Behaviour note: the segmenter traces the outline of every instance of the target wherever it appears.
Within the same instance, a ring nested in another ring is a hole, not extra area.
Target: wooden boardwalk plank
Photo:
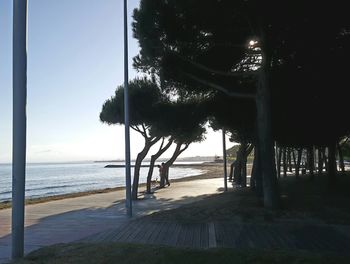
[[[198,223],[193,226],[193,238],[192,247],[197,248],[201,248],[201,226],[203,225]]]
[[[260,230],[261,234],[263,231],[264,235],[264,236],[269,243],[272,249],[279,249],[283,247],[283,243],[280,238],[278,234],[279,233],[274,232],[274,227],[270,226],[260,226]]]
[[[121,239],[125,234],[129,232],[130,227],[133,223],[131,222],[125,225],[121,228],[120,227],[119,232],[115,232],[114,234],[112,233],[110,237],[109,235],[108,241],[116,242],[121,241]]]
[[[225,236],[224,235],[225,231],[224,226],[225,228],[224,223],[214,223],[214,227],[216,240],[216,246],[221,247],[228,244],[225,240]],[[212,247],[213,247],[212,236],[210,233],[211,233],[211,228],[210,223],[208,228],[209,230],[209,248]]]
[[[184,227],[186,231],[185,236],[184,246],[187,247],[193,247],[194,231],[194,224],[186,224]]]
[[[240,237],[242,230],[242,225],[238,225],[234,223],[228,223],[224,222],[222,223],[218,222],[220,223],[215,223],[217,238],[217,246],[222,247],[240,247],[241,244]]]
[[[150,239],[155,231],[157,230],[157,224],[152,223],[154,222],[149,222],[145,224],[147,225],[146,226],[144,235],[140,242],[148,244],[150,243]]]
[[[203,223],[202,225],[201,223],[200,234],[200,247],[203,248],[209,248],[209,224],[207,224]],[[216,243],[216,240],[215,241]]]
[[[129,237],[137,230],[138,224],[137,222],[134,222],[132,223],[125,228],[125,232],[119,236],[118,240],[122,242],[127,242]]]
[[[147,242],[149,244],[156,244],[157,240],[158,237],[160,232],[162,231],[163,225],[165,223],[153,223],[153,225],[157,228],[153,229],[153,231]]]
[[[211,248],[217,247],[218,236],[217,233],[217,228],[215,223],[209,223],[208,226],[208,247]],[[220,235],[219,240],[220,240],[221,236]],[[221,233],[219,234],[222,235]]]
[[[151,224],[147,222],[145,222],[139,225],[142,226],[142,230],[141,230],[135,234],[134,238],[133,238],[135,242],[139,243],[143,243],[144,241],[145,236],[147,235],[149,230],[151,226]]]
[[[134,228],[130,233],[129,237],[126,240],[126,242],[137,242],[135,243],[140,242],[135,238],[137,238],[139,234],[144,232],[145,225],[140,221],[136,222],[138,223],[134,223],[136,224],[135,230]]]
[[[170,236],[169,237],[165,244],[168,245],[172,246],[176,246],[179,239],[180,234],[181,230],[181,225],[177,223],[176,222],[173,228],[173,234]]]
[[[185,243],[186,234],[187,230],[186,229],[185,224],[179,224],[180,229],[178,235],[176,243],[176,246],[179,246],[184,247]]]
[[[176,227],[176,223],[167,222],[165,228],[164,226],[163,231],[160,235],[158,239],[159,243],[163,245],[169,245],[171,239],[173,235],[174,237],[174,232]]]
[[[293,250],[297,249],[317,251],[330,251],[349,254],[350,250],[350,238],[336,228],[329,226],[311,226],[271,224],[239,224],[228,222],[200,223],[179,223],[167,221],[151,222],[153,221],[132,221],[117,228],[104,231],[90,236],[78,241],[91,243],[102,242],[119,242],[140,243],[199,248],[221,247],[238,248],[279,249]]]
[[[345,237],[343,236],[334,229],[330,227],[328,228],[323,228],[317,232],[313,232],[310,234],[310,238],[313,239],[314,244],[316,244],[318,248],[319,249],[324,251],[327,250],[331,250],[329,251],[335,250],[341,252],[346,252],[350,250],[349,244],[349,240]]]
[[[168,228],[168,225],[170,225],[166,222],[161,222],[158,227],[159,231],[154,238],[153,243],[156,244],[162,244],[162,242],[164,234]]]
[[[290,235],[293,235],[295,238],[296,244],[298,248],[298,249],[307,250],[314,250],[316,249],[312,240],[310,236],[310,232],[315,232],[315,230],[310,230],[314,228],[312,228],[303,226],[304,227],[298,228]]]
[[[288,233],[289,233],[288,228],[287,228],[284,226],[277,226],[273,229],[273,233],[274,232],[278,233],[279,238],[283,241],[282,244],[285,248],[293,250],[296,250],[297,248],[295,241]]]
[[[266,238],[266,234],[265,232],[261,232],[261,228],[257,227],[258,226],[251,225],[250,228],[252,233],[254,237],[254,247],[257,248],[270,248],[270,244],[268,240]]]

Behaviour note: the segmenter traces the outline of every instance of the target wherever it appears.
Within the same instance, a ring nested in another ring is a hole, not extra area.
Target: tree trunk
[[[248,157],[244,156],[242,162],[242,187],[247,187],[247,158]]]
[[[275,152],[274,150],[275,154],[275,160],[277,175],[277,177],[279,177],[278,172],[278,166],[279,152],[278,154],[279,150],[278,143],[275,141],[274,147],[275,145]]]
[[[233,172],[236,162],[236,160],[232,162],[230,166],[229,181],[232,181],[233,179]]]
[[[337,142],[337,146],[339,157],[339,164],[340,168],[343,173],[345,172],[345,167],[343,155],[341,147],[339,143],[340,142]]]
[[[329,169],[328,162],[328,157],[329,153],[327,149],[327,156],[326,153],[326,148],[323,149],[323,154],[322,154],[325,167],[326,172],[328,173]],[[328,147],[327,148],[328,150]]]
[[[288,148],[287,150],[288,164],[288,171],[291,172],[292,172],[292,161],[291,152],[291,148]]]
[[[255,191],[258,196],[261,197],[263,196],[263,183],[261,169],[261,162],[259,150],[258,146],[256,144],[254,151],[254,165],[252,166],[256,167],[254,169],[254,175],[251,176],[254,178],[255,186]]]
[[[257,149],[255,146],[254,151],[254,158],[251,172],[250,185],[250,189],[254,191],[255,191],[256,187],[256,177],[257,161]]]
[[[152,193],[151,190],[151,183],[154,167],[154,166],[156,159],[153,154],[151,157],[151,158],[147,178],[146,188],[146,192],[147,194],[151,194]]]
[[[248,144],[248,147],[246,148],[245,157],[245,167],[243,172],[245,176],[246,179],[247,177],[247,160],[249,155],[250,155],[254,148],[254,145],[252,144]]]
[[[276,175],[276,167],[274,163],[274,154],[272,134],[270,91],[268,76],[271,62],[270,54],[267,53],[269,47],[263,47],[262,58],[262,66],[259,71],[259,80],[257,88],[256,99],[257,118],[258,130],[259,152],[261,163],[263,183],[264,199],[264,206],[267,208],[277,209],[280,205],[278,186]],[[262,44],[266,44],[264,41],[264,36],[262,36]]]
[[[283,148],[281,147],[279,147],[278,161],[277,170],[278,174],[278,178],[282,177],[281,176],[281,168],[282,154]]]
[[[138,194],[138,190],[140,171],[141,165],[143,160],[153,145],[160,140],[160,137],[156,137],[158,138],[148,139],[150,138],[145,139],[145,145],[143,149],[137,156],[137,158],[135,162],[134,172],[134,176],[132,190],[132,198],[133,200],[137,200]]]
[[[307,150],[308,166],[309,170],[310,180],[313,180],[314,178],[314,158],[313,147],[308,147]]]
[[[283,149],[283,176],[286,177],[287,175],[287,151],[285,147]]]
[[[317,147],[313,146],[313,168],[315,173],[316,173],[317,163],[316,148]]]
[[[242,150],[241,167],[241,183],[242,187],[247,187],[247,162],[248,148],[248,144],[244,142],[240,145],[244,148]]]
[[[137,200],[138,194],[138,188],[140,171],[141,165],[143,160],[147,154],[152,145],[151,145],[148,143],[146,143],[143,149],[140,153],[138,153],[136,161],[135,160],[134,175],[132,189],[132,198],[133,200]]]
[[[318,174],[321,175],[323,171],[323,147],[319,147],[318,150]]]
[[[166,184],[170,185],[169,178],[169,169],[170,167],[175,161],[181,153],[182,153],[188,148],[189,144],[186,143],[184,147],[181,150],[182,143],[177,143],[176,148],[172,156],[168,161],[164,163],[162,172],[161,179],[160,187],[163,188],[164,188],[165,184]]]
[[[292,152],[293,162],[294,166],[293,166],[295,170],[296,164],[296,159],[295,150],[296,149],[292,148]]]
[[[163,137],[163,141],[157,153],[151,156],[150,165],[147,177],[147,184],[146,191],[149,195],[151,192],[151,182],[154,168],[155,162],[165,151],[169,149],[169,148],[173,142],[172,138],[171,140],[170,138],[168,142],[164,147],[163,145],[164,139]]]
[[[238,150],[236,156],[237,154],[236,165],[234,171],[234,180],[236,184],[240,185],[242,182],[242,173],[241,175],[242,169],[242,155],[243,149],[242,144],[241,144]]]
[[[302,148],[300,148],[298,149],[297,158],[297,162],[295,168],[295,174],[298,179],[299,176],[300,167],[302,155]]]
[[[328,149],[328,172],[329,186],[334,186],[336,182],[337,171],[336,160],[336,145],[333,141],[333,143],[329,144]]]

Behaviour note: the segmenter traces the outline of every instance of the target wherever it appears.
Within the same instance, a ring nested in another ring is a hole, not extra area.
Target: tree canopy
[[[129,82],[129,105],[130,125],[135,126],[143,124],[150,125],[156,118],[157,111],[156,106],[160,101],[164,99],[157,85],[154,83],[146,79],[135,79]],[[124,86],[122,85],[117,88],[114,96],[104,102],[100,116],[100,120],[108,124],[124,124]]]
[[[347,122],[342,122],[346,116],[347,98],[341,95],[347,93],[346,78],[349,58],[350,30],[348,17],[345,6],[336,2],[330,4],[315,2],[281,1],[210,1],[142,0],[139,8],[134,11],[134,35],[139,40],[141,51],[134,61],[134,65],[141,71],[161,70],[166,82],[175,89],[185,89],[190,91],[231,94],[241,99],[237,94],[244,96],[254,94],[256,87],[256,69],[260,67],[259,57],[263,53],[258,49],[249,49],[249,41],[268,52],[271,57],[269,66],[270,78],[273,133],[274,138],[282,142],[297,145],[313,143],[322,144],[349,133],[350,127]],[[239,104],[241,109],[248,109],[252,105],[241,100],[237,100],[231,104]],[[243,70],[238,66],[242,64],[257,65]],[[297,126],[300,128],[293,135],[289,132]],[[226,119],[232,120],[233,116],[228,114]]]
[[[140,53],[134,60],[134,66],[145,73],[158,73],[166,89],[176,91],[180,94],[190,94],[208,102],[208,114],[211,118],[214,127],[229,127],[237,138],[254,141],[259,149],[258,153],[260,166],[264,180],[264,201],[271,207],[277,206],[276,177],[273,142],[296,147],[329,146],[330,158],[335,156],[334,146],[340,137],[350,134],[350,123],[342,121],[347,119],[347,98],[343,95],[347,93],[347,64],[350,58],[350,22],[345,3],[305,1],[214,0],[203,1],[199,0],[141,0],[139,8],[134,11],[133,31],[140,44]]]

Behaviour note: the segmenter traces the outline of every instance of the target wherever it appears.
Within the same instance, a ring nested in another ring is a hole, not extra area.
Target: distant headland
[[[209,162],[216,161],[214,160],[218,157],[216,155],[214,156],[202,156],[186,157],[178,158],[177,161],[180,162],[199,162],[197,161]],[[107,163],[114,162],[124,162],[124,160],[122,159],[118,159],[114,160],[97,160],[93,162],[100,163],[104,163],[109,162]],[[162,162],[168,160],[168,158],[161,158],[156,161]],[[151,159],[148,158],[144,159],[144,162],[149,162],[150,160]],[[134,159],[130,161],[134,162],[136,160]]]

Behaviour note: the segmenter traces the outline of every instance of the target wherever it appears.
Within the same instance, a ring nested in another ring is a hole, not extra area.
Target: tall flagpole
[[[131,189],[131,181],[130,148],[130,141],[129,118],[129,107],[128,84],[128,26],[128,22],[127,15],[128,17],[127,8],[127,0],[124,0],[124,103],[125,125],[125,162],[126,184],[126,205],[127,215],[132,218],[132,212]]]
[[[25,192],[25,176],[26,154],[26,108],[27,86],[27,0],[14,0],[13,3],[13,139],[12,162],[12,248],[12,258],[15,259],[22,257],[24,253],[24,214]]]
[[[227,185],[227,163],[226,146],[226,142],[225,131],[223,128],[222,132],[223,142],[223,152],[224,168],[224,190],[226,191],[228,190]]]

